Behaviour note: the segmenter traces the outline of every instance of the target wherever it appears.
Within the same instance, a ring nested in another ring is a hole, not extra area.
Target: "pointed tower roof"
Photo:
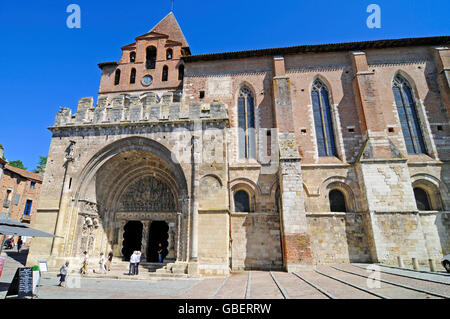
[[[168,35],[170,40],[176,41],[182,43],[182,47],[189,47],[189,46],[179,25],[173,13],[171,12],[163,18],[156,26],[152,28],[149,32],[154,32],[162,34]]]

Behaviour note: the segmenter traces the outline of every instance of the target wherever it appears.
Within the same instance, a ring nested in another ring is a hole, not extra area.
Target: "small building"
[[[0,218],[9,218],[27,224],[33,225],[43,178],[41,175],[8,165],[6,161],[0,158],[0,196],[1,201],[0,214]]]

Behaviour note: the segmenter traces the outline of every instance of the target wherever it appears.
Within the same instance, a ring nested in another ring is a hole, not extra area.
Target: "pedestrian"
[[[138,275],[139,274],[139,270],[138,270],[140,262],[141,257],[141,253],[140,251],[136,251],[136,261],[134,271],[135,269],[134,274],[134,275]]]
[[[19,236],[17,243],[18,252],[20,252],[21,246],[22,248],[23,242],[21,236]]]
[[[158,246],[159,246],[158,249],[158,259],[159,263],[162,263],[163,261],[163,248],[161,243],[159,243]]]
[[[134,275],[135,269],[136,259],[137,255],[136,257],[136,251],[134,251],[130,258],[129,275]]]
[[[64,287],[65,287],[66,276],[67,276],[69,268],[69,261],[66,261],[64,265],[60,268],[59,277],[60,277],[60,281],[59,286]]]
[[[84,250],[83,254],[84,254],[82,266],[81,270],[81,274],[87,274],[88,270],[88,264],[89,256],[86,250],[85,252]]]
[[[106,273],[106,265],[105,267],[106,260],[103,253],[104,252],[100,253],[99,268],[99,273]]]
[[[110,271],[111,269],[111,265],[113,257],[113,253],[111,250],[108,255],[107,264],[106,262],[107,271]]]

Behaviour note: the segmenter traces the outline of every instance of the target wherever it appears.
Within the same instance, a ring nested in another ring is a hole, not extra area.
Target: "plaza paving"
[[[392,298],[425,299],[442,299],[450,296],[450,276],[443,272],[433,273],[423,272],[380,266],[375,281],[367,278],[375,276],[373,272],[366,269],[368,265],[358,264],[337,264],[335,265],[322,265],[314,269],[290,273],[275,271],[250,271],[235,273],[227,277],[201,278],[176,278],[172,279],[153,277],[145,277],[145,273],[137,277],[130,277],[126,279],[117,279],[89,277],[82,277],[77,274],[70,274],[68,282],[71,288],[58,287],[58,278],[55,273],[43,273],[37,294],[40,299],[166,299],[327,299],[331,298],[342,299],[387,299]],[[21,253],[6,251],[3,255],[8,255],[6,266],[0,280],[0,299],[4,297],[17,267],[23,266],[27,253],[26,249]]]

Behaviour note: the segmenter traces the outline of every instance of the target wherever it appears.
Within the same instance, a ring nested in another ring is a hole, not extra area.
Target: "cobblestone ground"
[[[361,299],[397,298],[430,299],[450,297],[450,276],[445,273],[434,274],[423,272],[418,272],[390,267],[380,266],[377,273],[367,269],[368,265],[360,264],[337,264],[335,265],[322,265],[314,269],[302,271],[295,273],[255,271],[236,273],[226,277],[186,279],[177,279],[171,280],[154,278],[150,280],[134,280],[80,277],[79,275],[70,275],[68,282],[73,287],[69,288],[58,287],[58,279],[55,273],[44,273],[37,294],[39,299],[121,299],[125,298],[136,299],[279,299],[287,298],[292,299],[325,299],[330,298]],[[7,263],[0,280],[0,298],[4,298],[17,268],[24,265],[26,259],[27,249],[20,253],[8,251],[2,254],[7,256]],[[381,280],[374,280],[370,278],[377,278]]]

